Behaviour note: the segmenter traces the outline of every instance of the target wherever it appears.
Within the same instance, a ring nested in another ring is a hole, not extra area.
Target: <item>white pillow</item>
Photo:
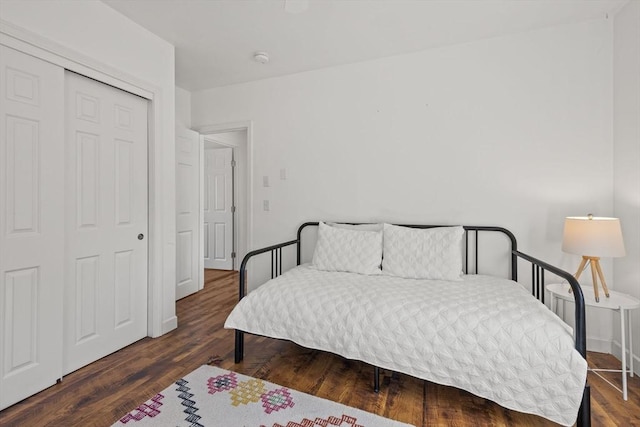
[[[325,223],[332,227],[344,229],[363,231],[383,231],[383,223],[377,223],[355,224],[333,223]]]
[[[350,272],[368,275],[374,275],[381,274],[383,232],[353,230],[331,227],[320,221],[319,226],[318,237],[312,260],[312,266],[318,270]]]
[[[456,281],[461,280],[462,270],[462,238],[464,231],[462,226],[450,227],[439,227],[427,229],[420,229],[384,224],[384,256],[382,266],[383,273],[404,278],[444,280]]]

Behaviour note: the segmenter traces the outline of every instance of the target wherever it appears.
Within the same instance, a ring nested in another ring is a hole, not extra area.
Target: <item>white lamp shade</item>
[[[618,218],[594,217],[567,217],[565,220],[562,247],[564,252],[585,256],[596,257],[621,257],[625,255],[625,251],[620,222]]]

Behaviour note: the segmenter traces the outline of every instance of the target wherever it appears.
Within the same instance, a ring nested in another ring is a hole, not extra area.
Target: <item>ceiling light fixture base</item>
[[[269,61],[269,56],[267,52],[259,51],[261,52],[255,52],[253,57],[254,61],[255,61],[262,64],[267,64]]]

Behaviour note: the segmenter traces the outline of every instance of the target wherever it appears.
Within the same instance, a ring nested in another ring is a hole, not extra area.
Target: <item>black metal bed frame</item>
[[[518,258],[531,263],[531,291],[533,296],[544,303],[545,287],[545,271],[555,274],[568,282],[572,289],[575,301],[575,325],[574,330],[575,348],[586,361],[586,334],[585,305],[582,290],[578,282],[573,275],[565,271],[518,250],[515,236],[508,230],[501,227],[487,226],[463,226],[465,233],[465,257],[464,274],[478,274],[478,232],[501,232],[509,238],[511,246],[511,280],[518,281]],[[302,247],[302,232],[306,227],[318,226],[320,222],[305,222],[298,229],[296,239],[255,250],[246,254],[241,263],[239,274],[239,300],[246,296],[246,268],[249,261],[252,257],[269,252],[271,253],[271,275],[272,279],[282,274],[282,249],[289,246],[296,245],[296,265],[301,265]],[[581,427],[591,427],[590,386],[586,381],[576,426]],[[235,330],[235,363],[242,362],[244,355],[244,331]],[[469,234],[474,234],[474,257],[473,272],[469,271]],[[417,225],[397,224],[406,227],[423,229],[441,227],[446,225]],[[379,392],[379,367],[374,367],[374,391]],[[363,223],[343,223],[353,225],[360,225]]]

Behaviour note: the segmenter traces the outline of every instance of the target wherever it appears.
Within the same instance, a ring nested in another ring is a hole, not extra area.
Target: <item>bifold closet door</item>
[[[148,216],[147,147],[147,100],[68,71],[65,73],[66,149],[66,205],[65,326],[63,373],[68,373],[147,336],[147,240]]]
[[[64,251],[64,114],[62,106],[64,94],[64,69],[9,48],[0,45],[0,311],[0,410],[53,384],[62,374],[62,353],[63,319],[62,310]]]

